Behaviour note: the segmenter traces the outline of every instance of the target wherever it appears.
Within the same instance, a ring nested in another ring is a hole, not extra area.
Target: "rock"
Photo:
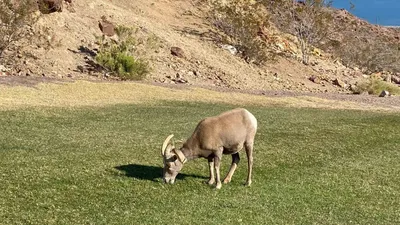
[[[396,84],[400,84],[400,76],[398,76],[392,75],[391,80],[392,82]]]
[[[237,54],[237,50],[234,46],[225,44],[220,47],[223,49],[224,49],[228,51],[233,55]]]
[[[102,20],[100,21],[99,22],[99,27],[103,34],[107,36],[114,36],[115,34],[115,27],[111,22],[107,20],[105,16],[102,16]]]
[[[184,58],[184,52],[181,48],[177,47],[171,47],[171,54],[180,58]]]
[[[62,5],[63,1],[61,0],[39,0],[38,3],[39,10],[44,14],[47,14],[55,12],[61,12],[62,10]]]
[[[390,95],[389,91],[383,90],[379,96],[380,97],[386,97],[390,96]]]
[[[346,83],[341,80],[337,78],[333,81],[333,84],[342,88],[345,88],[346,87]]]
[[[353,75],[351,75],[355,78],[364,76],[362,75],[364,74],[360,71],[354,71]]]
[[[313,75],[308,79],[311,81],[317,84],[320,84],[321,83],[321,79],[318,77]]]
[[[276,43],[275,46],[276,44],[276,48],[277,46],[279,50],[284,51],[285,49],[284,45],[281,43]]]
[[[351,91],[354,93],[357,92],[357,85],[355,84],[350,84],[349,89]]]
[[[175,82],[180,83],[187,83],[189,82],[185,79],[179,79]]]
[[[316,48],[314,48],[312,52],[313,55],[318,56],[322,56],[322,51],[320,49]]]
[[[371,74],[370,73],[370,77],[373,79],[382,79],[382,73],[380,72],[376,72]]]
[[[384,79],[384,81],[391,83],[392,79],[392,78],[391,74],[387,74]]]
[[[0,72],[6,72],[7,70],[5,66],[4,65],[0,65]]]

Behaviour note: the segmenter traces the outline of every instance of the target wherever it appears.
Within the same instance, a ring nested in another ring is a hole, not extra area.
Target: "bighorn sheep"
[[[246,185],[251,186],[251,181],[253,158],[253,145],[255,136],[257,129],[257,120],[250,112],[242,108],[232,110],[223,113],[218,116],[206,118],[199,122],[192,135],[183,145],[180,149],[175,148],[174,144],[171,140],[174,134],[169,135],[165,140],[162,146],[162,153],[164,164],[164,182],[173,184],[177,175],[183,167],[183,164],[189,160],[201,157],[208,159],[209,164],[210,176],[208,184],[212,185],[216,183],[216,188],[220,189],[222,186],[220,178],[220,163],[223,154],[232,154],[232,163],[230,169],[223,182],[229,183],[240,160],[239,152],[244,146],[248,160],[248,172]],[[214,168],[216,173],[214,174]]]

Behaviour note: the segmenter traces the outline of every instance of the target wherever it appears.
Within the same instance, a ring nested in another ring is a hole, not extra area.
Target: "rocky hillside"
[[[372,71],[349,64],[345,66],[345,60],[332,55],[337,54],[332,42],[323,44],[314,49],[309,65],[302,64],[298,59],[300,52],[296,46],[295,37],[284,32],[277,24],[272,32],[273,48],[277,55],[275,59],[262,66],[258,66],[247,62],[232,51],[234,47],[216,40],[214,36],[218,32],[208,19],[209,6],[202,1],[165,0],[161,1],[151,0],[100,0],[78,1],[62,1],[63,9],[47,14],[41,14],[39,21],[29,28],[32,35],[40,37],[30,41],[22,40],[13,48],[8,49],[8,53],[18,50],[17,56],[1,66],[0,76],[30,76],[51,77],[69,80],[79,79],[100,80],[108,80],[115,79],[96,65],[93,58],[98,47],[97,38],[103,34],[99,26],[104,19],[112,24],[138,28],[136,35],[153,39],[153,43],[142,54],[150,63],[152,69],[149,75],[145,78],[145,82],[229,88],[239,90],[281,90],[305,92],[348,92],[359,81],[365,79],[372,74],[386,79],[389,73],[384,71]],[[345,10],[333,10],[335,21],[331,28],[336,31],[343,27],[347,27],[331,39],[342,48],[350,50],[345,41],[345,37],[352,35],[362,42],[365,38],[367,43],[384,39],[399,44],[400,30],[392,28],[386,28],[370,24],[353,16]],[[400,73],[390,75],[391,82],[400,82]],[[103,26],[103,32],[107,32]]]

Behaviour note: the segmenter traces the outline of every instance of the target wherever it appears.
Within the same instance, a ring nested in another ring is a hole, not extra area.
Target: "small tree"
[[[302,62],[308,65],[309,59],[310,46],[317,44],[329,36],[329,23],[334,20],[329,11],[329,8],[332,4],[333,0],[260,0],[261,2],[268,10],[272,15],[271,17],[274,24],[280,28],[283,32],[291,33],[297,37],[299,49],[301,50],[302,56]]]
[[[291,4],[289,4],[292,20],[292,25],[291,27],[295,36],[298,38],[299,43],[299,47],[301,51],[302,55],[302,61],[304,64],[308,64],[309,60],[310,45],[316,44],[328,36],[328,25],[333,19],[329,12],[326,9],[332,5],[332,1],[324,0],[305,0],[300,2],[295,1],[291,1]]]
[[[0,3],[0,60],[3,55],[4,51],[12,44],[26,36],[26,27],[31,25],[37,21],[37,17],[33,17],[32,13],[37,6],[37,2],[33,0],[1,0]]]
[[[256,64],[261,64],[273,58],[273,56],[269,50],[266,42],[256,36],[261,27],[267,23],[269,19],[267,14],[261,4],[253,0],[233,0],[229,1],[209,0],[211,8],[211,21],[216,28],[223,33],[222,38],[220,41],[234,45],[238,49],[242,56],[246,61],[255,63]]]

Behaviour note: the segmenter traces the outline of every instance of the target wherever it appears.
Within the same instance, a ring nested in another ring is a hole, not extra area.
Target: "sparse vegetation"
[[[0,62],[4,60],[3,55],[4,51],[17,41],[27,36],[28,36],[29,30],[27,28],[36,22],[39,17],[33,13],[32,13],[37,6],[36,1],[28,0],[21,0],[17,1],[9,0],[2,0],[0,3]],[[19,49],[15,49],[11,52],[16,53]],[[12,57],[12,54],[7,57]]]
[[[292,1],[292,7],[290,7],[292,20],[290,22],[292,31],[297,38],[299,42],[299,47],[301,51],[302,55],[302,62],[308,65],[309,61],[310,46],[315,45],[328,36],[328,24],[332,22],[332,17],[326,8],[331,6],[332,1],[320,0],[306,0],[302,2],[304,3],[299,3]]]
[[[390,83],[384,81],[380,79],[371,77],[373,78],[365,80],[362,82],[358,83],[354,89],[353,88],[353,93],[358,94],[366,93],[375,95],[379,95],[383,90],[389,91],[390,94],[396,95],[400,95],[400,87],[397,85]]]
[[[373,72],[383,71],[400,72],[400,44],[383,39],[378,37],[368,36],[366,34],[362,37],[355,37],[352,35],[348,34],[345,39],[338,43],[339,47],[333,48],[333,52],[337,55],[342,58],[344,64],[351,67],[355,67],[366,68],[368,71]]]
[[[284,32],[294,34],[297,38],[297,43],[301,53],[301,60],[304,64],[308,64],[312,46],[319,47],[341,58],[343,62],[346,66],[365,68],[370,72],[386,70],[393,72],[400,72],[400,50],[399,43],[379,34],[372,34],[370,28],[364,27],[358,27],[361,22],[351,19],[342,21],[340,17],[334,18],[335,12],[331,7],[333,0],[313,0],[297,1],[287,0],[265,1],[249,1],[236,0],[226,2],[212,1],[213,15],[213,19],[214,25],[228,37],[225,41],[239,47],[242,52],[252,53],[250,57],[263,59],[272,57],[274,52],[268,52],[270,45],[257,37],[257,33],[262,25],[268,28],[268,24],[272,23]],[[350,1],[350,7],[355,8],[354,4]],[[265,58],[266,52],[270,54]]]
[[[228,2],[214,1],[210,1],[212,9],[211,14],[212,23],[217,29],[223,33],[220,42],[231,44],[237,48],[241,56],[248,62],[252,62],[257,64],[261,64],[273,58],[274,54],[271,52],[267,42],[259,37],[257,34],[263,26],[268,26],[268,16],[267,11],[263,10],[263,6],[255,1],[232,0]]]
[[[137,51],[137,47],[140,43],[134,36],[136,30],[133,28],[123,26],[119,26],[115,28],[118,40],[107,38],[104,35],[98,38],[99,48],[99,52],[95,58],[98,63],[105,68],[109,70],[114,74],[119,77],[125,80],[140,80],[144,78],[150,71],[149,63],[145,60],[134,56]]]
[[[320,42],[327,38],[329,31],[329,25],[333,19],[330,13],[327,9],[332,6],[332,1],[324,0],[307,0],[303,1],[281,0],[275,1],[261,1],[264,6],[274,15],[273,21],[282,31],[296,35],[298,42],[298,46],[302,55],[301,61],[305,64],[309,64],[309,57],[312,46],[317,46],[319,42]]]

